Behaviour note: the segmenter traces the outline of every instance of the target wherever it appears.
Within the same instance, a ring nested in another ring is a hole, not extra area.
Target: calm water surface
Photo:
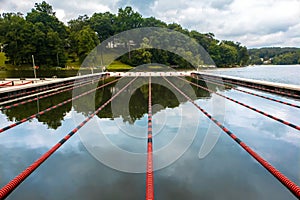
[[[240,77],[254,79],[268,81],[274,82],[291,84],[300,85],[300,65],[260,65],[258,66],[250,66],[242,68],[223,69],[213,70],[209,70],[210,72],[227,75]]]
[[[154,172],[155,192],[156,199],[208,199],[239,199],[254,200],[261,199],[270,200],[295,199],[294,196],[229,137],[212,124],[193,104],[178,98],[178,93],[168,87],[153,83],[153,132],[154,136],[153,141],[155,158],[154,163],[166,158],[156,154],[157,151],[172,142],[181,129],[184,134],[189,134],[191,130],[196,130],[196,135],[191,145],[182,156],[170,165]],[[68,141],[13,192],[8,199],[16,200],[27,199],[116,199],[140,200],[145,198],[145,173],[136,174],[121,172],[110,168],[100,162],[91,155],[81,142],[79,135],[86,134],[94,135],[101,131],[106,134],[107,138],[120,148],[136,153],[147,153],[147,108],[148,92],[146,84],[136,90],[125,90],[131,96],[128,108],[130,114],[121,114],[114,117],[110,104]],[[4,185],[60,140],[78,124],[78,120],[84,120],[91,110],[103,104],[118,89],[116,84],[97,91],[95,101],[86,95],[75,104],[71,103],[0,134],[0,186]],[[300,132],[233,103],[199,89],[193,88],[196,99],[196,103],[211,113],[242,140],[293,181],[300,185]],[[300,109],[292,108],[232,90],[226,90],[210,84],[210,87],[226,95],[276,116],[299,125]],[[66,92],[55,96],[2,112],[0,116],[1,128],[46,108],[72,97],[72,92]],[[214,147],[207,156],[199,158],[199,152],[208,134],[214,137],[220,136]],[[300,105],[300,102],[269,94],[265,95]],[[183,82],[178,82],[177,87],[185,88]],[[181,146],[180,142],[171,150],[175,151]],[[92,86],[82,88],[82,91],[90,90]],[[295,73],[287,79],[294,80]],[[120,165],[125,164],[126,160],[120,160]],[[102,150],[110,153],[109,148]],[[146,168],[146,162],[140,164]],[[144,134],[144,138],[138,137]]]

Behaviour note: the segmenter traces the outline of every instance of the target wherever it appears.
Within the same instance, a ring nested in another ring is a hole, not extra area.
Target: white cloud
[[[218,38],[239,41],[248,46],[270,46],[274,45],[289,46],[299,46],[300,34],[295,34],[291,29],[300,25],[300,0],[277,0],[255,1],[242,0],[226,1],[200,1],[193,0],[186,2],[178,1],[171,6],[166,6],[173,1],[157,0],[152,8],[154,15],[168,22],[177,22],[190,29],[195,29],[202,32],[214,32]]]
[[[247,1],[243,2],[241,1],[236,1],[230,6],[230,10],[219,11],[208,9],[206,13],[209,16],[207,21],[211,21],[210,26],[213,30],[211,31],[214,32],[222,38],[226,38],[231,37],[239,40],[246,36],[250,39],[254,37],[251,35],[258,36],[263,35],[268,36],[270,33],[270,39],[273,39],[272,36],[279,33],[287,30],[289,26],[293,25],[299,21],[294,17],[295,19],[291,16],[295,16],[294,9],[289,9],[293,11],[288,14],[279,9],[284,6],[280,4],[273,4],[264,2],[263,4],[258,4],[252,1]],[[288,7],[294,8],[294,5],[290,5],[285,7],[288,9]],[[268,41],[269,37],[266,37],[264,41]],[[246,40],[247,44],[249,42]]]
[[[30,10],[34,5],[34,1],[17,1],[19,2],[6,0],[1,0],[0,3],[1,6],[0,11],[1,13],[6,12],[20,12],[24,13],[30,11]]]
[[[56,12],[56,15],[59,20],[64,21],[65,21],[66,14],[64,10],[60,9],[58,9],[54,12]]]

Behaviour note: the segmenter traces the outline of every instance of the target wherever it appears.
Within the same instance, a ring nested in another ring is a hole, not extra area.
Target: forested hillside
[[[300,49],[298,48],[288,48],[273,47],[269,48],[251,49],[249,50],[250,60],[250,64],[272,64],[279,65],[296,64],[300,64]]]
[[[95,13],[90,17],[85,15],[69,21],[67,25],[58,20],[53,10],[52,6],[45,2],[40,3],[36,3],[30,12],[25,15],[21,13],[2,13],[0,19],[0,39],[1,51],[5,52],[10,64],[20,67],[31,64],[31,55],[35,55],[36,64],[43,68],[56,67],[56,66],[65,67],[68,62],[76,62],[81,63],[93,48],[101,42],[117,33],[135,28],[144,27],[162,27],[178,31],[193,38],[205,48],[209,53],[218,67],[237,66],[242,66],[247,64],[249,58],[247,48],[239,43],[232,41],[220,41],[216,39],[213,33],[200,33],[196,31],[190,31],[181,27],[181,25],[174,23],[168,24],[153,17],[145,18],[135,11],[130,7],[120,8],[117,15],[109,12],[101,13]],[[127,64],[134,65],[139,64],[139,52],[135,52],[128,60],[124,56],[119,59]],[[168,52],[161,56],[168,56],[168,60],[164,58],[162,64],[175,65],[182,67],[182,62],[172,58]],[[149,50],[146,61],[159,60],[159,54]]]

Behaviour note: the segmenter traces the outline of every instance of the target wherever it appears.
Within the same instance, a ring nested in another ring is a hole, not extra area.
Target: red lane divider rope
[[[6,110],[12,108],[32,102],[36,100],[38,100],[48,97],[64,92],[77,88],[82,87],[89,84],[93,83],[94,80],[91,80],[91,81],[80,83],[80,84],[75,86],[74,88],[72,84],[70,87],[71,88],[65,88],[67,89],[60,90],[56,92],[40,96],[41,97],[36,97],[32,99],[26,100],[21,102],[6,106],[2,107],[0,107],[0,111],[2,110]]]
[[[52,94],[54,90],[56,91],[60,91],[66,88],[70,88],[75,87],[79,85],[81,85],[88,82],[92,82],[100,79],[98,78],[94,78],[96,79],[86,80],[81,80],[78,82],[74,83],[70,83],[62,85],[58,87],[56,87],[52,89],[48,88],[50,90],[46,90],[40,91],[34,94],[29,94],[24,96],[13,98],[9,100],[5,100],[9,102],[1,102],[2,105],[7,105],[11,103],[12,105],[14,101],[20,102],[21,100],[28,99],[34,97],[38,97],[38,95],[42,95],[50,93]],[[6,109],[2,106],[1,105],[0,110],[4,110]]]
[[[0,190],[0,199],[4,199],[5,198],[18,186],[34,171],[44,162],[58,149],[68,140],[81,128],[88,122],[96,115],[106,106],[122,92],[134,81],[137,79],[135,78],[132,80],[119,91],[100,107],[80,124],[75,128],[61,140],[48,151],[44,154],[26,169],[18,175],[12,180],[3,187]]]
[[[96,88],[83,93],[75,97],[69,99],[65,101],[54,106],[48,108],[44,110],[32,115],[17,122],[13,124],[12,124],[0,129],[0,133],[4,133],[3,132],[10,129],[27,121],[34,118],[39,116],[45,114],[45,113],[62,106],[72,101],[73,100],[77,99],[88,94],[89,94],[94,91],[104,87],[113,83],[119,80],[117,79],[115,80],[100,86]]]
[[[296,94],[285,92],[274,90],[270,89],[257,86],[252,85],[248,85],[244,83],[238,83],[238,84],[233,81],[227,80],[223,80],[223,82],[228,83],[232,85],[247,87],[250,88],[248,87],[252,88],[265,91],[272,93],[283,95],[289,96],[292,97],[300,98],[300,96]],[[215,79],[217,78],[209,77],[204,75],[204,76],[210,78]]]
[[[13,85],[15,86],[19,86],[26,85],[34,82],[32,81],[28,81],[28,82],[17,84]]]
[[[70,81],[70,82],[58,84],[52,85],[54,86],[39,88],[34,90],[28,91],[23,92],[11,95],[5,96],[0,98],[0,101],[3,100],[16,97],[29,94],[33,94],[34,93],[43,91],[52,89],[67,85],[71,85],[75,82],[74,81]]]
[[[274,116],[264,112],[255,108],[238,101],[221,94],[204,87],[203,87],[199,85],[182,78],[178,77],[178,78],[183,80],[195,86],[203,89],[207,91],[215,94],[231,101],[238,104],[243,106],[247,108],[263,115],[281,123],[293,128],[297,130],[300,130],[300,126],[298,126],[294,124],[284,120],[278,118]]]
[[[28,81],[24,83],[23,84],[23,80],[22,83],[18,84],[14,84],[14,81],[10,81],[10,82],[0,85],[1,86],[5,86],[9,87],[20,86],[28,84],[33,83],[33,81]],[[7,85],[11,83],[13,85]]]
[[[165,80],[171,85],[189,101],[195,106],[205,115],[211,120],[219,127],[236,142],[245,150],[255,159],[266,169],[275,177],[288,189],[298,198],[300,198],[300,187],[284,175],[278,170],[265,160],[253,150],[243,142],[235,135],[218,121],[197,104],[189,97],[172,83],[164,77]]]
[[[11,81],[9,81],[9,82],[1,84],[0,83],[0,87],[5,86],[13,82]]]
[[[34,90],[22,92],[15,94],[7,96],[1,97],[0,100],[3,100],[16,97],[24,95],[31,94],[37,92],[39,92],[51,89],[62,86],[63,85],[72,84],[74,83],[68,83],[70,82],[66,83],[65,83],[54,85],[50,87],[45,88],[41,88]]]
[[[70,84],[70,85],[74,83],[66,82],[68,83],[65,83],[54,85],[50,87],[45,88],[41,88],[29,91],[27,91],[11,95],[5,96],[0,98],[0,100],[4,100],[6,99],[13,98],[25,95],[32,94],[34,93],[43,91],[51,89],[58,87],[59,87]]]
[[[149,78],[149,86],[148,105],[148,132],[147,151],[147,158],[146,185],[146,200],[154,200],[154,185],[153,166],[153,152],[152,133],[152,102],[151,83],[151,75]]]
[[[220,84],[220,81],[216,80],[214,80],[212,81],[201,78],[200,79],[196,78],[198,80],[199,80],[211,83],[217,85],[222,86],[226,86],[224,87],[228,88],[241,92],[255,96],[269,100],[279,103],[293,107],[298,108],[300,108],[300,106],[295,104],[290,103],[279,100],[269,97],[264,96],[262,95],[256,94],[251,92],[236,88],[231,86]]]

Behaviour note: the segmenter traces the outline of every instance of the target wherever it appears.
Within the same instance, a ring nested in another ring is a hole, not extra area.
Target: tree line
[[[276,47],[268,47],[270,48],[250,49],[249,50],[250,60],[250,64],[266,64],[285,65],[300,64],[300,48],[294,48],[288,47],[284,48]]]
[[[210,55],[218,67],[239,66],[243,66],[248,64],[249,58],[248,51],[246,47],[237,42],[231,41],[221,41],[216,39],[214,33],[200,33],[194,30],[190,31],[175,23],[168,24],[153,17],[144,18],[141,14],[135,11],[131,7],[119,8],[117,15],[109,12],[101,13],[94,13],[90,18],[86,15],[80,16],[76,19],[70,20],[66,25],[57,18],[51,5],[44,1],[36,4],[25,16],[21,13],[3,13],[0,17],[0,41],[1,49],[9,59],[10,63],[16,66],[21,66],[32,63],[31,59],[31,55],[35,56],[36,64],[45,68],[58,66],[65,67],[68,61],[78,61],[81,63],[90,52],[100,43],[114,35],[127,30],[144,27],[157,27],[166,28],[177,31],[195,39]],[[184,61],[176,55],[158,50],[147,48],[144,50],[133,51],[130,56],[126,55],[122,56],[118,59],[123,62],[134,66],[145,63],[156,61],[163,64],[172,65],[177,65],[181,67],[189,67],[190,64]],[[143,43],[147,45],[147,38],[144,38]]]

